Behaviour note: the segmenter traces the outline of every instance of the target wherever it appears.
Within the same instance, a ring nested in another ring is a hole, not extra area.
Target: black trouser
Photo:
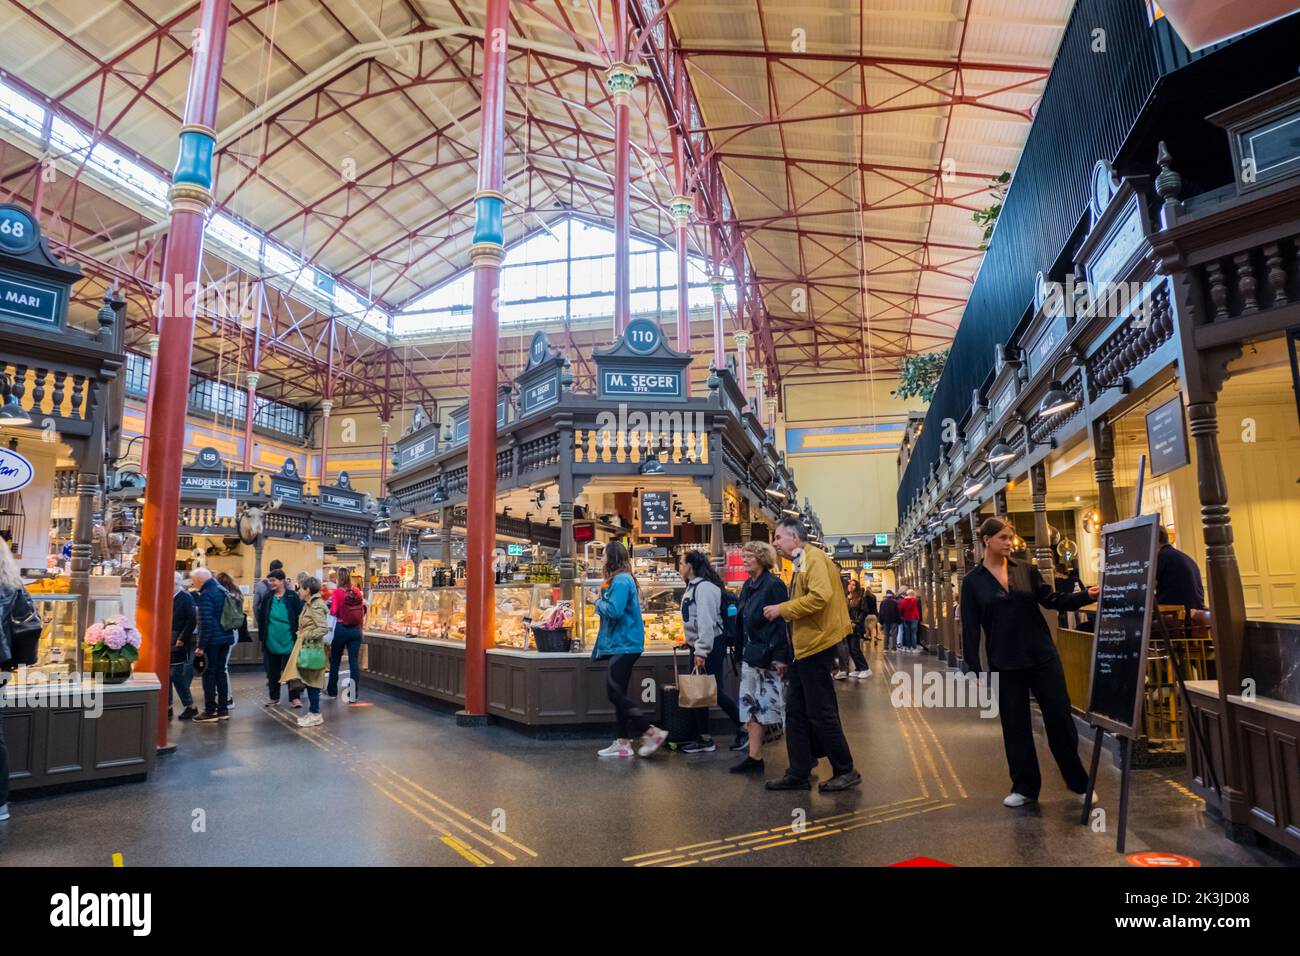
[[[853,762],[850,750],[841,727],[832,674],[836,648],[832,646],[816,654],[796,661],[789,666],[786,700],[787,749],[789,760],[789,776],[801,780],[807,780],[820,756],[829,757],[835,777],[853,770]]]
[[[4,733],[4,717],[0,713],[0,807],[8,803],[9,779],[9,765],[7,745]]]
[[[228,711],[229,689],[229,681],[227,667],[232,645],[228,644],[214,647],[203,648],[206,663],[202,678],[205,702],[205,712],[210,713],[224,713]]]
[[[1072,714],[1063,670],[1059,658],[1054,656],[1051,660],[1028,668],[997,672],[999,709],[1013,791],[1036,800],[1041,787],[1041,777],[1034,741],[1029,697],[1031,692],[1039,704],[1050,749],[1068,788],[1077,793],[1085,792],[1088,776],[1078,754],[1078,733]]]
[[[264,642],[263,647],[264,666],[267,678],[268,695],[270,700],[278,702],[280,698],[281,680],[281,675],[290,655],[288,652],[283,654],[272,652]],[[290,702],[301,698],[301,689],[290,686],[289,696]]]
[[[861,643],[863,639],[862,635],[855,631],[846,640],[848,647],[854,666],[857,671],[868,671],[870,667],[862,650]]]
[[[336,627],[331,648],[330,667],[326,693],[331,696],[336,696],[338,692],[338,680],[343,653],[346,648],[348,656],[352,686],[349,700],[354,701],[358,699],[360,668],[360,651],[362,636],[360,629],[338,623]]]
[[[740,726],[738,703],[724,691],[723,669],[727,654],[727,650],[719,637],[711,652],[705,659],[705,673],[714,676],[717,686],[718,706],[731,720],[739,732]],[[710,708],[693,708],[691,713],[692,725],[698,738],[707,737],[710,733],[709,726]]]
[[[609,661],[607,675],[607,696],[615,710],[618,739],[631,739],[642,736],[650,726],[642,712],[627,695],[628,686],[634,665],[641,655],[637,653],[611,655]]]

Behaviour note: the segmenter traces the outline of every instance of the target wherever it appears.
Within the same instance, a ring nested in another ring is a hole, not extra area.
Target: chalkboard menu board
[[[1088,713],[1089,723],[1118,735],[1137,739],[1141,724],[1141,703],[1146,665],[1146,651],[1153,610],[1158,516],[1151,514],[1104,526],[1102,530],[1102,567]]]
[[[650,537],[664,537],[673,535],[672,510],[672,497],[670,491],[644,491],[640,492],[640,535]]]
[[[1146,427],[1152,477],[1160,476],[1190,463],[1188,436],[1181,395],[1176,395],[1172,399],[1149,412],[1146,416]]]

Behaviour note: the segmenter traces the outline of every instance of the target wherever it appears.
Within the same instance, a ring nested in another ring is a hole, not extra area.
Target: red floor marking
[[[347,706],[354,708],[361,708],[370,707],[374,706],[373,703],[367,702],[352,702]]]
[[[1144,852],[1128,855],[1126,859],[1128,863],[1135,866],[1152,867],[1171,867],[1175,868],[1188,867],[1201,867],[1200,862],[1193,858],[1178,854],[1158,852]]]
[[[956,865],[924,856],[919,856],[910,859],[894,863],[888,866],[892,867],[953,867]]]

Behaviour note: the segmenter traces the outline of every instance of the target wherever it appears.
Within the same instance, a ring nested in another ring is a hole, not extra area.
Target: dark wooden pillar
[[[1113,523],[1119,520],[1119,511],[1114,488],[1114,438],[1112,426],[1104,419],[1093,422],[1090,431],[1092,441],[1094,476],[1098,492],[1098,509],[1103,524]]]
[[[1047,516],[1046,503],[1046,467],[1041,461],[1030,468],[1030,477],[1034,527],[1036,563],[1046,582],[1050,584],[1054,581],[1054,563],[1050,539],[1050,528]]]
[[[963,522],[959,519],[953,526],[953,536],[956,563],[955,574],[955,593],[959,602],[966,569]],[[959,620],[954,619],[952,631],[952,642],[949,648],[948,664],[956,667],[962,656],[961,624]]]

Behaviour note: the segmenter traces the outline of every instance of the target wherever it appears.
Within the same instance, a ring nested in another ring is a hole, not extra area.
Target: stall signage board
[[[299,503],[302,499],[302,484],[296,481],[273,478],[271,482],[271,497]]]
[[[647,537],[669,537],[673,535],[672,500],[671,491],[649,491],[643,490],[640,494],[639,514],[640,520],[640,535]]]
[[[520,410],[521,416],[528,415],[554,404],[558,401],[559,393],[559,376],[558,372],[541,381],[524,388],[521,393]]]
[[[1135,740],[1141,732],[1142,693],[1146,672],[1147,640],[1152,620],[1158,525],[1158,515],[1150,514],[1104,526],[1102,530],[1102,567],[1087,719],[1092,726]]]
[[[9,493],[18,491],[27,486],[32,481],[34,473],[33,467],[27,459],[16,451],[0,447],[0,493]]]
[[[399,465],[403,468],[407,467],[434,455],[437,450],[436,436],[431,435],[422,440],[402,447],[399,453]]]
[[[343,511],[359,514],[363,511],[363,498],[361,494],[351,491],[340,485],[336,488],[321,488],[319,496],[320,505]]]
[[[683,372],[678,370],[647,371],[629,367],[625,368],[605,368],[601,370],[601,397],[623,398],[648,397],[678,400],[683,398]]]
[[[188,492],[212,497],[243,494],[252,494],[252,474],[244,472],[239,472],[228,475],[218,472],[184,469],[181,479],[181,492]]]
[[[1068,317],[1064,310],[1054,316],[1026,352],[1027,370],[1030,378],[1037,374],[1065,338],[1067,332]]]
[[[1146,425],[1151,477],[1157,477],[1190,464],[1188,435],[1181,394],[1176,396],[1146,414]]]
[[[27,322],[43,326],[58,327],[62,312],[62,298],[65,291],[57,285],[7,270],[0,270],[0,313]]]

